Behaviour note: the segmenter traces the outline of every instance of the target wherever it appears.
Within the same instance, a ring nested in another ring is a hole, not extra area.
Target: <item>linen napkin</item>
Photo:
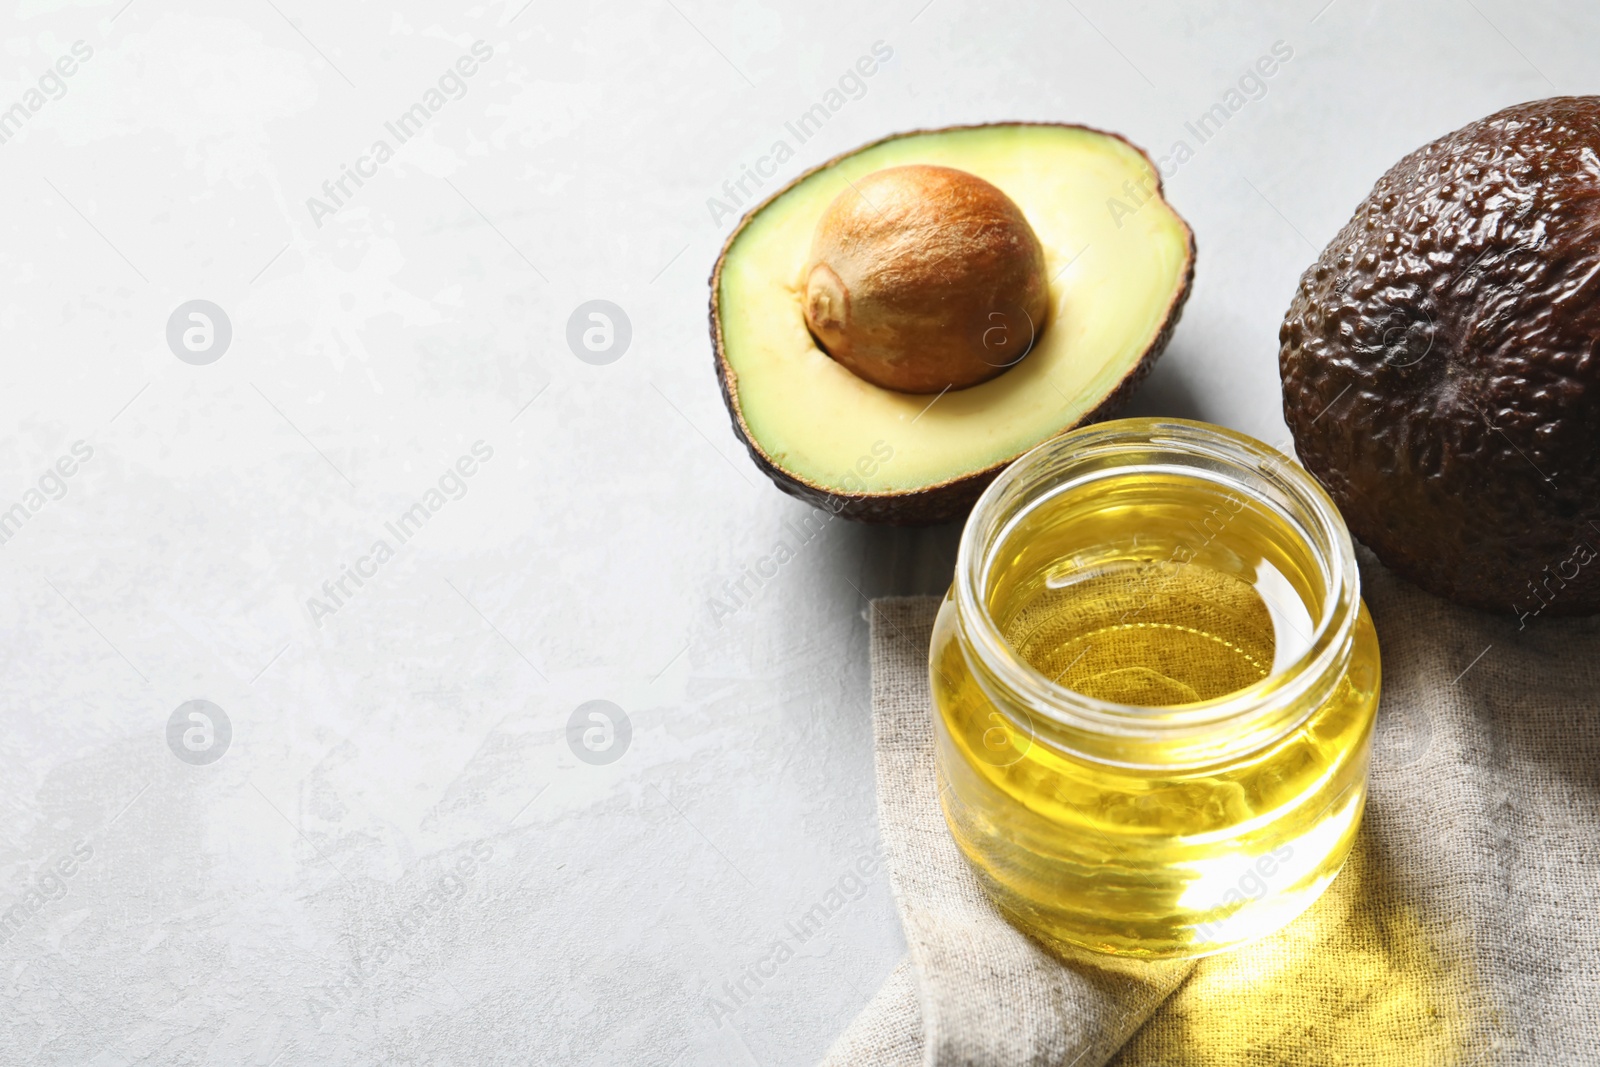
[[[887,598],[871,603],[872,690],[880,828],[909,954],[829,1052],[823,1067],[1160,1067],[1360,1065],[1417,1067],[1519,1064],[1600,1064],[1600,620],[1506,619],[1451,606],[1401,582],[1361,550],[1364,596],[1379,632],[1383,677],[1368,808],[1352,857],[1321,901],[1283,931],[1237,951],[1194,962],[1147,963],[1067,959],[1017,931],[990,905],[945,828],[937,800],[926,655],[938,598]]]

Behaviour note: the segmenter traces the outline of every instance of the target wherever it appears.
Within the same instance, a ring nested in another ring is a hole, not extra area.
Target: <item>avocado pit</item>
[[[855,181],[832,201],[818,221],[806,269],[803,308],[808,328],[823,351],[859,377],[882,388],[910,393],[935,393],[968,387],[996,377],[1027,355],[1045,325],[1050,303],[1042,244],[1019,207],[1000,189],[973,174],[950,167],[917,164],[885,168]]]

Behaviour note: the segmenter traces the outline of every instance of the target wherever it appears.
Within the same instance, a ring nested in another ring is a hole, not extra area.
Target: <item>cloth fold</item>
[[[1394,578],[1363,551],[1363,594],[1379,631],[1384,676],[1368,808],[1353,856],[1324,897],[1286,930],[1237,951],[1198,961],[1148,963],[1062,959],[1010,925],[991,905],[947,832],[937,799],[926,655],[938,598],[887,598],[872,602],[872,694],[880,826],[909,954],[830,1050],[823,1067],[1185,1067],[1349,1064],[1378,1065],[1600,1064],[1600,664],[1600,619],[1520,622],[1450,606]]]

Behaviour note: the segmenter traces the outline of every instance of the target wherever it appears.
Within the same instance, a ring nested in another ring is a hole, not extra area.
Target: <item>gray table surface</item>
[[[863,597],[943,589],[957,531],[892,531],[832,523],[727,619],[710,605],[804,510],[759,475],[731,434],[713,376],[705,327],[707,270],[734,220],[707,203],[782,139],[794,153],[764,188],[853,145],[905,128],[1001,119],[1071,120],[1122,131],[1160,156],[1184,140],[1193,152],[1167,183],[1199,239],[1198,281],[1172,346],[1131,410],[1211,419],[1280,443],[1275,331],[1298,276],[1387,166],[1421,143],[1508,103],[1596,89],[1600,12],[1554,1],[970,4],[955,0],[718,5],[704,0],[468,5],[18,0],[3,17],[0,147],[3,366],[0,510],[22,505],[0,550],[6,640],[0,756],[0,1064],[812,1064],[904,951],[884,873],[854,874],[876,845]],[[578,359],[566,341],[569,317],[589,300],[611,300],[632,326],[626,350],[604,366]],[[1293,53],[1203,144],[1185,126],[1220,101],[1277,41]],[[569,721],[591,700],[614,706],[605,763],[569,740]],[[784,124],[838,90],[826,124],[802,144]],[[211,301],[213,330],[183,337],[192,300]],[[420,501],[428,521],[402,542],[388,528]],[[845,76],[875,45],[893,56],[859,83]],[[790,926],[821,901],[827,920],[802,940]]]

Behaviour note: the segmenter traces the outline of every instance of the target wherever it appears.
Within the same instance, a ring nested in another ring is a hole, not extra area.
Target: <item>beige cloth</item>
[[[926,658],[936,598],[897,598],[874,601],[871,651],[880,825],[909,954],[830,1052],[824,1067],[1237,1067],[1600,1064],[1600,626],[1600,622],[1498,618],[1450,606],[1401,582],[1363,555],[1364,594],[1379,632],[1384,676],[1368,808],[1353,856],[1322,900],[1283,932],[1243,949],[1201,961],[1092,967],[1062,961],[1006,923],[989,904],[946,831],[936,798]]]

